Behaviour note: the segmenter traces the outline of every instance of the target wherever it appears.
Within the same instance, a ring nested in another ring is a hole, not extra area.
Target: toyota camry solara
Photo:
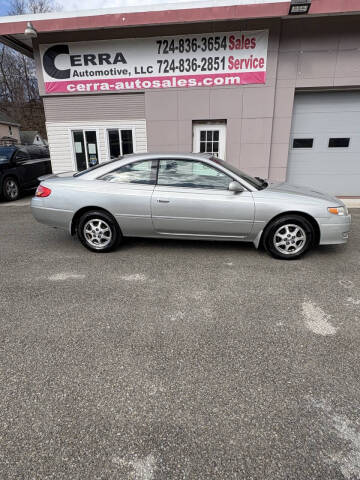
[[[68,230],[71,235],[76,234],[85,247],[96,252],[105,252],[115,249],[122,241],[123,237],[142,237],[240,241],[253,242],[256,247],[263,246],[272,256],[282,259],[297,259],[310,248],[320,244],[343,244],[347,242],[351,218],[344,203],[338,199],[316,191],[283,183],[270,183],[262,179],[249,176],[228,163],[210,155],[162,153],[158,154],[134,154],[103,163],[79,173],[68,173],[43,177],[31,204],[33,215],[39,222]]]

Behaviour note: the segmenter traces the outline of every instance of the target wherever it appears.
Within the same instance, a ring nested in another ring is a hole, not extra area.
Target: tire
[[[106,212],[93,210],[85,213],[80,217],[77,228],[77,234],[80,241],[86,248],[94,252],[101,253],[112,251],[121,243],[122,237],[119,226],[114,218]]]
[[[314,234],[314,230],[310,222],[302,216],[294,215],[280,217],[273,221],[266,229],[264,235],[264,245],[268,253],[275,258],[286,260],[293,260],[300,257],[313,246],[315,236]]]
[[[5,201],[14,201],[18,199],[20,195],[20,188],[17,179],[13,177],[6,177],[3,182],[2,187],[2,196]]]

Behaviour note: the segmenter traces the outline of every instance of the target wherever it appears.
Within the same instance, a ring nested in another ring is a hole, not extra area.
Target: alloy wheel
[[[97,218],[93,218],[86,222],[83,228],[83,233],[86,240],[89,245],[94,248],[99,250],[107,247],[110,243],[112,239],[112,232],[110,227],[108,223],[102,219]]]
[[[278,228],[275,233],[273,239],[274,246],[276,250],[282,254],[289,255],[293,255],[299,253],[305,245],[307,238],[306,233],[304,229],[298,225],[294,224],[285,224]]]
[[[16,181],[10,178],[11,179],[7,179],[5,183],[5,192],[9,199],[14,200],[18,197],[19,191],[18,186]]]

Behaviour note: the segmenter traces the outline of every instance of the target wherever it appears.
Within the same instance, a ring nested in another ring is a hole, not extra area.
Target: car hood
[[[285,182],[281,183],[270,183],[267,190],[276,192],[285,193],[319,199],[326,200],[332,204],[330,205],[343,205],[342,201],[326,193],[320,192],[307,187],[299,186],[292,185]]]

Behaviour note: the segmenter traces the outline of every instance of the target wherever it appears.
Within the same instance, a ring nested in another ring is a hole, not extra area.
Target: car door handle
[[[162,199],[158,199],[158,201],[157,199],[158,203],[170,203],[170,200]]]

